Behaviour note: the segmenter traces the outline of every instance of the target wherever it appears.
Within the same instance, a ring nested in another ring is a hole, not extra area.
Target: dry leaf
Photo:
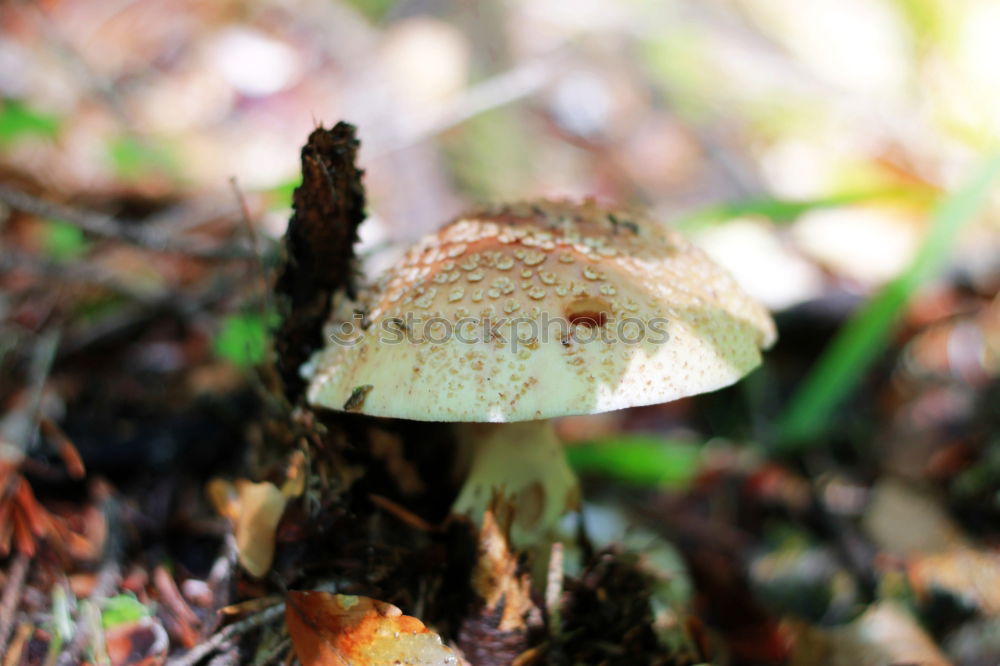
[[[518,558],[511,550],[506,537],[499,526],[492,510],[486,510],[480,532],[478,557],[472,578],[473,588],[485,604],[486,609],[490,614],[502,604],[502,614],[497,629],[502,632],[522,631],[527,629],[526,618],[529,613],[537,610],[530,597],[530,580],[527,574],[518,575]]]
[[[915,555],[907,561],[907,569],[911,583],[918,594],[926,594],[933,590],[943,590],[977,608],[986,615],[1000,615],[1000,553],[962,548],[943,553],[935,554]]]
[[[879,481],[872,492],[872,497],[863,517],[863,526],[874,543],[884,552],[900,556],[905,556],[918,553],[941,552],[966,543],[958,527],[942,507],[940,501],[929,492],[893,479]]]
[[[307,467],[306,455],[300,450],[294,452],[290,457],[286,472],[286,480],[282,485],[281,489],[283,494],[290,499],[301,496],[305,490]]]
[[[420,620],[403,614],[398,607],[369,598],[320,592],[292,591],[288,594],[286,606],[286,623],[296,655],[304,666],[356,666],[380,664],[398,664],[402,666],[457,666],[459,660],[450,649],[443,645],[438,635],[426,628]]]
[[[167,634],[161,625],[151,618],[144,618],[136,622],[110,628],[105,633],[105,647],[112,666],[158,666],[165,662],[169,643]]]
[[[220,479],[213,479],[208,485],[207,492],[218,513],[233,521],[239,560],[244,569],[254,577],[263,577],[270,568],[274,556],[276,530],[288,499],[284,493],[272,483],[267,482],[255,483],[242,479],[233,484]]]
[[[909,613],[896,604],[889,602],[880,602],[872,605],[865,613],[849,624],[829,630],[803,625],[792,628],[797,636],[793,650],[790,666],[885,666],[889,664],[910,664],[924,666],[950,666],[950,663]]]

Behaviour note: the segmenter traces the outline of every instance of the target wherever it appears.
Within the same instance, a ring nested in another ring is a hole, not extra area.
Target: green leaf
[[[105,630],[115,626],[131,623],[151,615],[150,610],[129,593],[124,593],[108,599],[102,603],[101,623]]]
[[[59,220],[46,220],[43,235],[44,252],[51,258],[57,261],[66,261],[78,257],[87,250],[88,243],[82,231],[77,227],[69,223]]]
[[[32,136],[47,138],[54,138],[59,132],[61,123],[58,117],[31,109],[16,101],[5,101],[0,109],[0,145],[6,146],[23,137]]]
[[[654,435],[622,434],[609,438],[567,447],[567,456],[570,464],[577,472],[599,474],[637,485],[676,486],[685,484],[693,478],[698,468],[700,452],[694,444],[665,439]]]
[[[269,210],[285,210],[292,207],[294,191],[302,184],[302,176],[300,174],[292,179],[268,189],[264,192],[267,197],[268,203]]]
[[[858,382],[870,363],[884,348],[893,326],[915,290],[942,270],[947,263],[954,240],[965,224],[971,220],[985,203],[994,182],[1000,174],[1000,154],[995,154],[984,162],[962,188],[940,201],[933,214],[930,227],[922,245],[912,263],[904,273],[888,284],[847,322],[823,353],[813,369],[793,398],[778,423],[778,444],[788,450],[806,445],[823,433],[834,410]]]
[[[214,348],[217,355],[232,362],[237,365],[244,367],[252,366],[263,361],[267,347],[267,336],[268,328],[276,323],[276,318],[270,317],[266,323],[259,314],[239,314],[229,316],[224,319],[220,330],[214,342]]]

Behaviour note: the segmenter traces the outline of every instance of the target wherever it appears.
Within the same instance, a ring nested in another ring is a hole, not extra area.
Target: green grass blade
[[[692,444],[665,439],[654,435],[632,434],[620,434],[612,437],[567,447],[567,459],[576,472],[596,474],[639,486],[678,486],[688,483],[697,472],[699,461],[699,448]]]
[[[671,226],[682,231],[691,232],[716,224],[723,223],[737,217],[749,216],[766,218],[777,224],[784,224],[792,222],[809,211],[874,202],[897,201],[924,204],[931,195],[931,188],[911,187],[894,187],[866,191],[846,192],[812,200],[758,199],[732,202],[713,206],[685,215],[671,221]]]
[[[901,275],[887,285],[849,320],[824,352],[814,368],[794,397],[779,421],[777,434],[780,447],[788,450],[806,445],[823,432],[834,409],[854,386],[875,356],[882,350],[894,324],[914,291],[944,268],[955,240],[960,230],[983,206],[1000,171],[1000,153],[985,161],[962,188],[943,199],[935,209],[926,238],[909,268]]]

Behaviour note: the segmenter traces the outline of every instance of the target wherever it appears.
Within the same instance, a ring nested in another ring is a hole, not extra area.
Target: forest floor
[[[884,2],[666,2],[486,3],[332,2],[191,3],[54,0],[0,5],[0,666],[36,664],[437,663],[503,664],[928,665],[996,666],[1000,657],[1000,212],[992,125],[1000,105],[988,3]],[[732,388],[671,403],[557,420],[569,462],[583,480],[584,510],[567,518],[558,544],[535,558],[509,550],[497,520],[477,528],[448,514],[458,489],[455,434],[449,426],[312,410],[302,399],[298,368],[320,342],[330,296],[393,264],[403,247],[470,205],[554,195],[639,207],[690,236],[773,311],[780,337],[760,368]],[[339,129],[306,137],[342,118],[357,125],[360,147]]]

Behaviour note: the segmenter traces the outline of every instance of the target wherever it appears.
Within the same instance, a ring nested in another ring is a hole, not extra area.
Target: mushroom
[[[568,466],[550,419],[670,401],[732,384],[760,363],[760,350],[771,345],[777,335],[769,313],[745,294],[726,272],[675,232],[647,218],[610,210],[592,202],[541,201],[502,206],[467,214],[420,241],[376,283],[364,301],[364,321],[333,321],[332,342],[313,359],[307,398],[313,405],[377,416],[459,423],[459,439],[471,453],[470,471],[452,510],[479,520],[496,492],[502,492],[512,507],[511,541],[520,548],[539,542],[565,512],[579,506],[578,482]]]

